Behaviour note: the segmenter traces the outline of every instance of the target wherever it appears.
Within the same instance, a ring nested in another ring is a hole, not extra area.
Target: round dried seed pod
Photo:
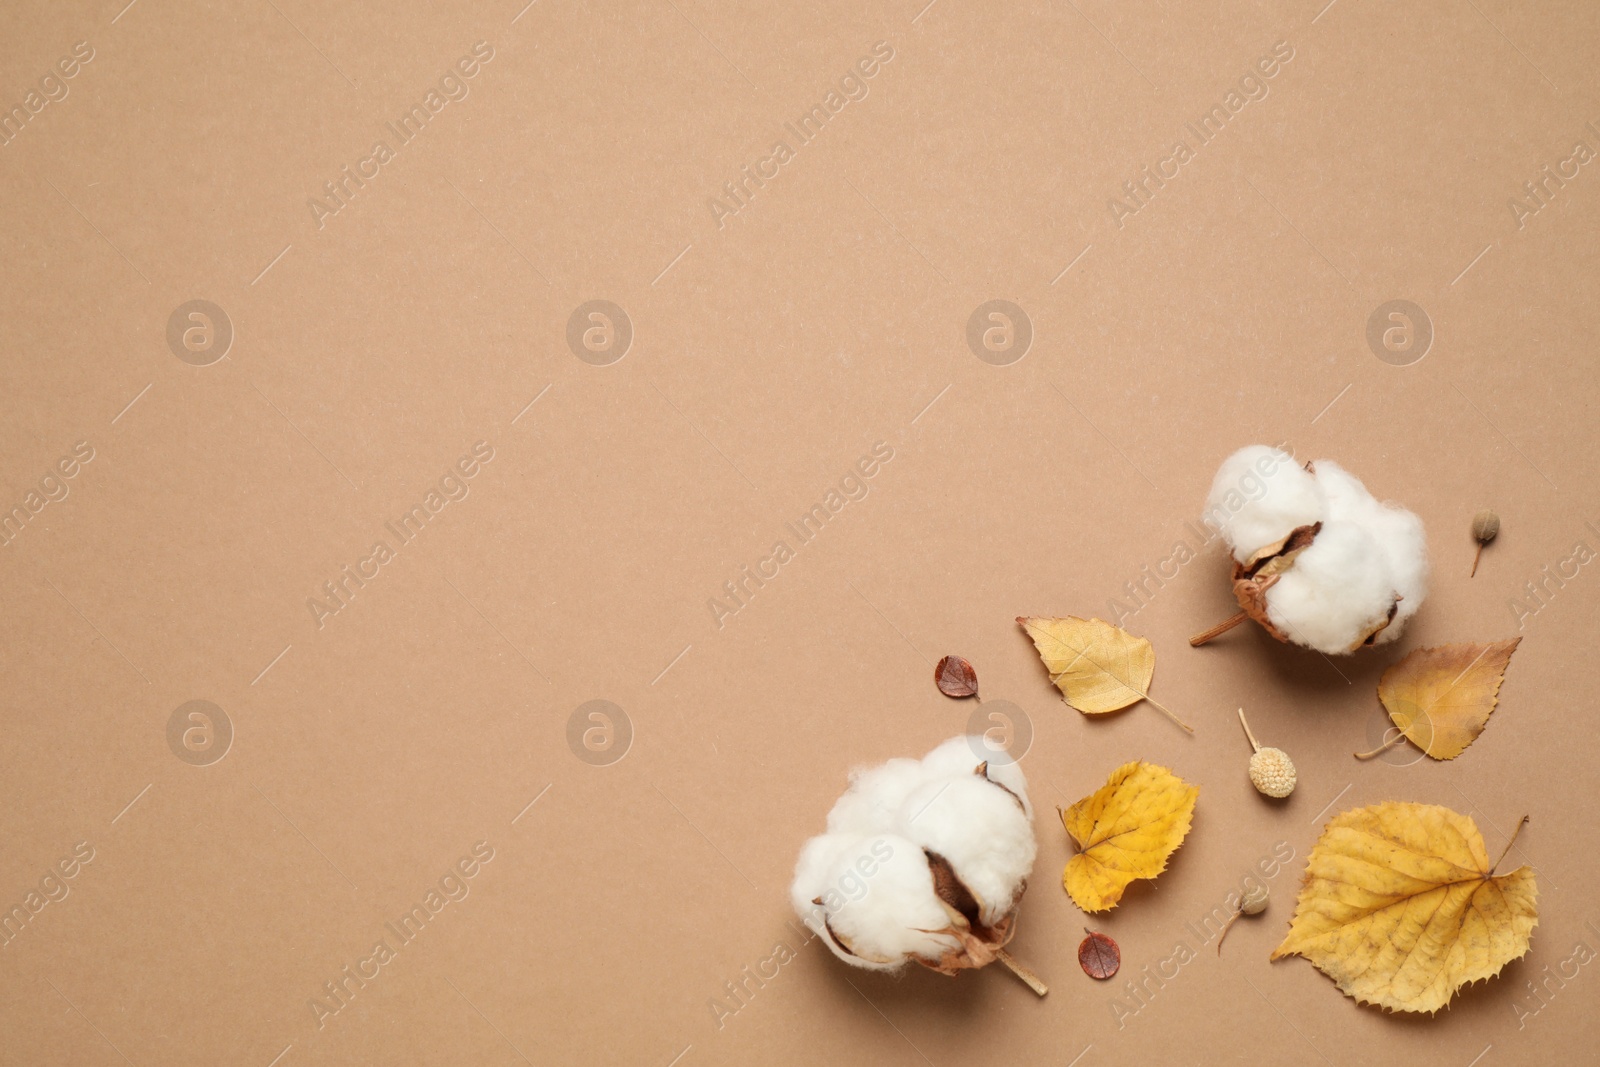
[[[1275,798],[1286,798],[1293,792],[1297,781],[1297,774],[1292,760],[1283,750],[1272,747],[1262,747],[1256,741],[1240,707],[1239,712],[1240,721],[1254,750],[1249,763],[1249,776],[1254,787],[1264,795]]]
[[[1500,529],[1500,520],[1498,515],[1490,510],[1482,510],[1475,516],[1472,526],[1472,534],[1478,545],[1469,577],[1475,575],[1483,548],[1497,537]]]
[[[1224,925],[1219,935],[1217,943],[1217,952],[1219,957],[1222,943],[1231,927],[1241,915],[1254,916],[1264,911],[1267,905],[1269,892],[1266,886],[1257,884],[1249,888],[1241,899],[1237,909]]]
[[[1240,904],[1240,910],[1243,914],[1254,916],[1265,910],[1268,901],[1269,891],[1264,885],[1257,884],[1247,891]]]

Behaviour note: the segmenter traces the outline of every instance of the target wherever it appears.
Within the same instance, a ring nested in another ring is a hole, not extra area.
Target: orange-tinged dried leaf
[[[1086,714],[1101,714],[1119,710],[1146,699],[1186,730],[1193,730],[1147,693],[1154,672],[1155,656],[1151,643],[1101,620],[1069,616],[1058,618],[1016,618],[1029,635],[1052,679],[1067,704]]]
[[[1439,806],[1402,802],[1388,802],[1343,813],[1330,820],[1308,859],[1307,871],[1289,934],[1271,955],[1274,960],[1296,953],[1308,959],[1352,998],[1396,1011],[1433,1012],[1447,1005],[1457,988],[1490,977],[1527,951],[1537,916],[1534,870],[1524,867],[1496,876],[1473,819]]]
[[[1467,643],[1415,650],[1385,671],[1378,685],[1378,697],[1400,732],[1435,760],[1455,759],[1481,734],[1497,704],[1498,692],[1511,656],[1521,637],[1487,644]]]
[[[947,655],[940,660],[934,669],[936,684],[942,693],[953,698],[963,698],[978,695],[978,684],[975,670],[965,658],[953,655]]]
[[[1183,781],[1168,769],[1137,760],[1114,770],[1105,786],[1060,813],[1065,828],[1081,850],[1069,860],[1063,874],[1063,885],[1076,904],[1087,912],[1105,911],[1116,906],[1128,884],[1137,879],[1153,879],[1165,869],[1168,856],[1177,849],[1190,829],[1198,788]]]

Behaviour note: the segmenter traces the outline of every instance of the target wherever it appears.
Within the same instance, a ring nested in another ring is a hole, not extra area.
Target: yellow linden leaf
[[[1016,618],[1030,637],[1065,702],[1085,714],[1101,714],[1122,709],[1146,699],[1185,729],[1191,731],[1174,713],[1147,694],[1156,662],[1151,643],[1101,620],[1070,616],[1061,618]]]
[[[1383,673],[1377,694],[1399,732],[1436,760],[1454,759],[1480,735],[1497,704],[1498,692],[1511,656],[1521,637],[1487,644],[1459,644],[1415,650]]]
[[[1198,788],[1187,783],[1167,769],[1137,760],[1118,768],[1103,787],[1060,813],[1065,828],[1081,850],[1066,864],[1062,884],[1077,905],[1087,912],[1105,911],[1116,906],[1128,884],[1137,879],[1153,879],[1165,869],[1167,858],[1182,842],[1190,828]]]
[[[1405,802],[1388,802],[1339,814],[1328,823],[1308,859],[1307,871],[1289,934],[1270,956],[1275,960],[1295,953],[1308,959],[1356,1000],[1397,1011],[1433,1012],[1445,1006],[1460,986],[1496,975],[1506,963],[1525,954],[1537,919],[1535,875],[1526,865],[1504,875],[1495,875],[1474,820],[1443,807]]]

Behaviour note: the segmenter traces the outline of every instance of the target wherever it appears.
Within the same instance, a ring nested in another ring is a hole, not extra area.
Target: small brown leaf
[[[1103,934],[1085,929],[1087,935],[1081,942],[1078,948],[1078,959],[1081,967],[1090,977],[1102,980],[1109,979],[1119,971],[1121,959],[1119,947],[1115,941]]]
[[[976,672],[969,661],[959,656],[947,655],[938,662],[935,669],[935,679],[938,687],[947,697],[962,698],[978,695],[978,685]]]

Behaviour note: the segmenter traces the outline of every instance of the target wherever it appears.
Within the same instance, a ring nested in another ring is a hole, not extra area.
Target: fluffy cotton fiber
[[[796,911],[840,959],[857,967],[895,971],[912,960],[947,973],[988,963],[1011,936],[1015,909],[1037,853],[1025,777],[1016,763],[986,763],[984,738],[957,736],[937,747],[922,760],[898,759],[852,773],[850,786],[828,815],[827,832],[806,842],[798,861],[790,898]]]
[[[1376,501],[1359,480],[1332,460],[1317,460],[1303,468],[1281,449],[1258,445],[1245,447],[1223,461],[1207,499],[1205,520],[1222,534],[1238,566],[1235,578],[1267,565],[1277,572],[1275,580],[1262,583],[1267,621],[1291,641],[1332,655],[1353,652],[1371,638],[1375,644],[1396,640],[1424,600],[1427,592],[1426,542],[1421,520],[1401,507]],[[1309,546],[1275,564],[1273,560],[1296,530],[1321,524]]]

